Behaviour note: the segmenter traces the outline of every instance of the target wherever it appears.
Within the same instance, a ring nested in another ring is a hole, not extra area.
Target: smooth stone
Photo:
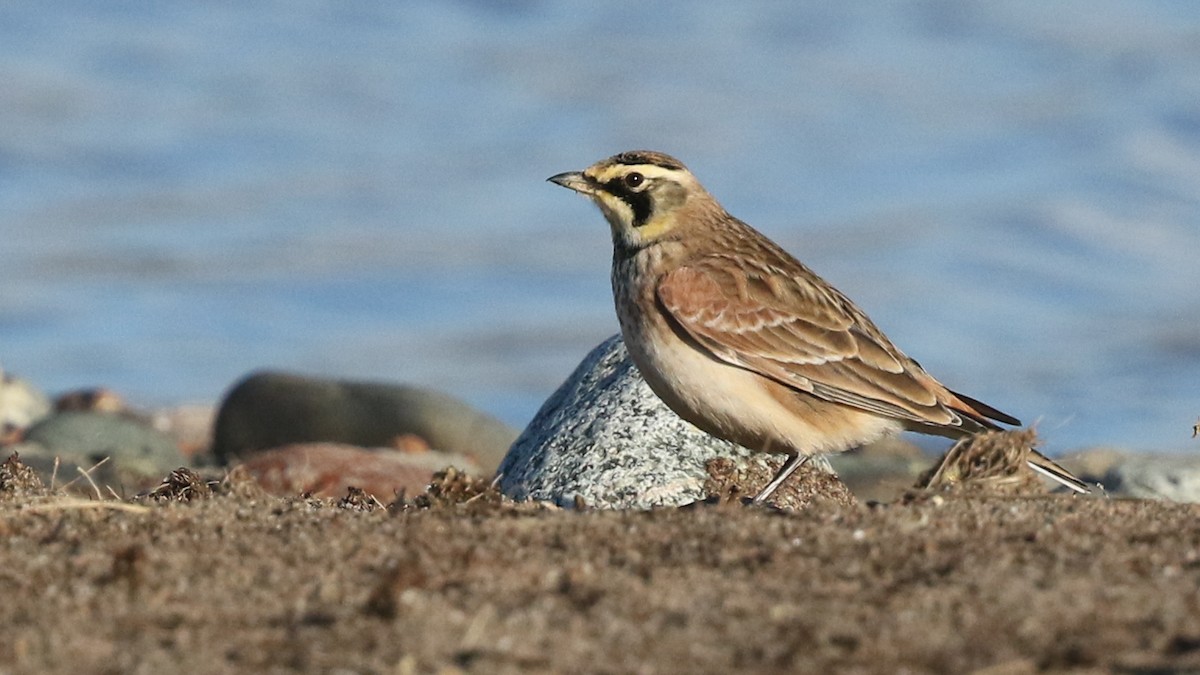
[[[868,501],[887,502],[895,500],[912,488],[922,473],[928,470],[935,460],[929,457],[916,458],[892,457],[849,452],[828,456],[829,462],[839,477],[859,499]]]
[[[184,458],[177,445],[170,437],[138,421],[124,416],[105,413],[68,411],[51,415],[28,429],[23,442],[16,446],[23,461],[45,473],[52,470],[53,459],[59,459],[58,480],[71,480],[79,475],[74,467],[87,471],[108,457],[102,472],[92,477],[103,476],[103,482],[119,482],[121,474],[129,473],[144,476],[160,476],[184,462]]]
[[[56,397],[54,405],[56,411],[99,412],[123,416],[152,427],[171,437],[189,459],[196,459],[203,463],[211,447],[216,408],[210,404],[186,404],[154,410],[140,410],[129,406],[119,394],[106,388],[88,388],[65,392]]]
[[[361,490],[385,504],[394,500],[398,493],[413,495],[422,493],[437,472],[453,466],[460,471],[477,475],[480,471],[473,461],[462,455],[453,455],[435,451],[403,452],[386,448],[368,448],[332,443],[314,443],[284,446],[253,455],[234,469],[253,477],[266,492],[280,496],[294,496],[305,494],[328,498],[343,498],[351,487]]]
[[[611,337],[590,352],[568,379],[550,396],[508,452],[499,469],[498,488],[506,495],[517,500],[547,501],[570,508],[579,499],[590,508],[641,509],[664,506],[680,506],[706,499],[705,483],[713,478],[706,467],[710,461],[725,457],[752,469],[769,457],[704,433],[675,414],[652,392],[630,360],[620,335]],[[816,458],[808,464],[831,473],[825,458]]]
[[[926,471],[936,458],[927,454],[919,447],[900,436],[888,436],[866,445],[846,452],[828,455],[827,458],[833,470],[858,499],[867,501],[888,502],[898,498],[911,489],[922,472]]]
[[[4,372],[0,368],[0,438],[4,437],[8,431],[25,429],[50,413],[52,405],[48,397],[24,379]]]
[[[1103,483],[1105,477],[1114,467],[1130,458],[1130,453],[1113,447],[1099,446],[1073,451],[1055,460],[1087,484]]]
[[[216,417],[212,451],[220,461],[228,462],[263,450],[296,443],[329,442],[365,447],[391,447],[401,437],[417,435],[437,450],[471,456],[482,470],[490,476],[517,434],[510,426],[445,393],[413,386],[323,379],[276,372],[253,373],[235,385],[225,398]]]
[[[1131,456],[1109,469],[1102,482],[1106,490],[1112,495],[1165,500],[1200,504],[1200,458],[1189,456],[1151,455],[1147,456]]]

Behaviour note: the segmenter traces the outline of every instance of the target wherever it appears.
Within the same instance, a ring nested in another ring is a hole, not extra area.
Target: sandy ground
[[[341,501],[274,498],[238,480],[210,489],[181,475],[155,499],[95,501],[29,488],[11,463],[0,476],[2,671],[51,673],[272,672],[422,673],[429,672],[972,672],[1200,672],[1200,505],[1072,497],[960,497],[914,493],[887,506],[817,502],[801,512],[786,513],[729,502],[647,512],[566,511],[505,502],[468,478],[448,479],[423,496],[385,507],[363,496]]]

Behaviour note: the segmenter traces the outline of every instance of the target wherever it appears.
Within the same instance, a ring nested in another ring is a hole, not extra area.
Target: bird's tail
[[[1026,460],[1028,466],[1036,472],[1079,493],[1085,494],[1090,492],[1089,486],[1057,463],[1031,448]]]

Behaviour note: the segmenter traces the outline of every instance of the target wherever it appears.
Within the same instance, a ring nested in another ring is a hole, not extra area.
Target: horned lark
[[[811,455],[844,451],[903,429],[955,437],[1021,423],[1005,413],[946,388],[898,349],[853,302],[763,235],[727,212],[680,161],[659,152],[631,151],[605,159],[580,172],[562,173],[547,179],[593,199],[609,223],[614,244],[612,284],[619,322],[630,356],[653,391],[680,416],[710,434],[759,451],[785,453],[790,458],[754,500],[761,503]],[[1044,456],[1031,451],[1028,466],[1076,491],[1087,492],[1086,485]]]

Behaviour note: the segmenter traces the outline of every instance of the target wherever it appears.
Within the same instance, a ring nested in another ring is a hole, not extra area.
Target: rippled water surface
[[[1200,6],[1192,2],[618,3],[563,2],[247,3],[102,3],[49,0],[0,6],[0,364],[51,391],[102,383],[145,405],[216,399],[235,378],[260,366],[441,386],[521,426],[589,349],[617,329],[608,288],[608,231],[596,209],[543,179],[624,149],[650,147],[681,156],[732,212],[768,233],[856,299],[899,344],[947,383],[1040,426],[1052,452],[1099,442],[1148,449],[1197,449],[1189,435],[1200,405]]]

